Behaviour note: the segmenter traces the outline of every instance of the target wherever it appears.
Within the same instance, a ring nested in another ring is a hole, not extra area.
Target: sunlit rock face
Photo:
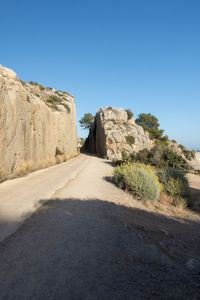
[[[5,178],[10,176],[21,175],[26,172],[32,170],[49,166],[61,161],[63,161],[77,154],[76,120],[75,122],[75,105],[73,97],[66,92],[57,91],[51,88],[46,88],[34,82],[24,82],[17,78],[16,73],[11,70],[0,65],[0,178]]]
[[[134,118],[128,120],[128,116],[126,111],[122,108],[110,107],[103,107],[96,113],[95,120],[87,140],[84,147],[86,151],[105,157],[111,160],[121,160],[123,151],[130,154],[134,151],[137,152],[145,148],[149,149],[152,147],[152,143],[149,138],[148,133],[144,132],[143,128],[135,123]]]
[[[150,140],[148,132],[145,132],[142,127],[136,124],[134,118],[128,119],[127,113],[124,109],[120,108],[112,107],[104,107],[99,109],[96,114],[95,119],[89,134],[82,149],[85,151],[99,155],[99,156],[107,158],[111,160],[122,160],[122,154],[125,153],[130,154],[134,152],[137,152],[145,148],[149,150],[156,145],[155,141]],[[193,159],[189,160],[185,157],[184,152],[179,146],[181,146],[176,142],[169,140],[169,145],[167,146],[175,152],[183,157],[193,169],[200,170],[200,153],[196,152]]]

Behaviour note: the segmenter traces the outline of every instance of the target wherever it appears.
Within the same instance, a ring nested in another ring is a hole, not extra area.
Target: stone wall
[[[73,97],[65,92],[57,91],[51,88],[46,88],[36,83],[27,83],[18,79],[15,73],[11,70],[0,66],[0,178],[6,178],[11,176],[22,175],[27,172],[33,170],[46,167],[54,164],[60,161],[64,161],[77,154],[76,120],[75,119],[75,105]],[[52,96],[56,96],[60,103],[55,104],[51,98]]]

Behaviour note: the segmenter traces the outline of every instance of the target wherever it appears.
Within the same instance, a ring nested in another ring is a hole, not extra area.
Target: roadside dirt
[[[76,177],[55,193],[51,199],[41,199],[40,204],[45,204],[19,228],[17,232],[0,244],[0,299],[82,299],[93,300],[114,299],[200,299],[200,216],[196,213],[184,213],[184,216],[164,213],[148,208],[114,185],[110,180],[113,169],[108,161],[91,156],[82,170]]]

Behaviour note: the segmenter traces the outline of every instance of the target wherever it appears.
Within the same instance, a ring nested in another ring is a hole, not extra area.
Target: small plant
[[[133,136],[126,136],[125,139],[126,137],[126,142],[130,145],[134,144],[135,142],[135,137]]]
[[[173,139],[172,141],[173,143],[177,143],[176,140]]]
[[[116,167],[114,171],[114,180],[115,182],[119,187],[124,189],[130,192],[134,196],[138,199],[157,201],[159,198],[160,193],[162,188],[161,184],[159,182],[158,178],[153,171],[151,167],[143,164],[138,163],[135,163],[131,164],[126,164]]]
[[[191,160],[195,158],[195,151],[193,150],[186,149],[182,150],[182,152],[187,160]]]
[[[27,100],[30,104],[30,97],[31,96],[27,95]]]
[[[133,112],[129,109],[124,110],[126,111],[128,116],[128,120],[132,118],[133,118]]]
[[[66,108],[67,112],[70,113],[70,109],[69,105],[65,103],[61,103],[62,106]]]
[[[183,152],[185,149],[185,147],[183,145],[179,144],[178,146]]]
[[[39,86],[41,91],[45,90],[44,86],[40,85]]]
[[[56,106],[58,105],[62,105],[66,109],[68,113],[70,112],[70,108],[68,104],[64,103],[62,99],[59,97],[55,95],[51,95],[50,97],[46,99],[46,102],[50,105],[48,106],[57,110],[58,110],[60,109]]]
[[[59,151],[61,150],[57,147],[56,146],[55,156],[61,155],[65,154],[61,151]]]
[[[54,110],[59,111],[60,111],[57,105],[52,103],[47,103],[48,107]]]
[[[64,91],[63,90],[63,94],[65,94],[69,96],[71,96],[68,92]]]

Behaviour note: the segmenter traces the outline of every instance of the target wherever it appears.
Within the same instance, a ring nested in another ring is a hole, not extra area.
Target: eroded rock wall
[[[35,83],[26,83],[18,79],[15,73],[11,70],[0,66],[0,177],[4,178],[17,175],[22,175],[28,171],[46,167],[67,159],[76,155],[77,151],[76,123],[75,116],[75,105],[73,97],[67,93],[44,87]],[[56,106],[52,99],[57,100]]]
[[[121,108],[109,107],[102,107],[96,114],[94,123],[91,129],[87,140],[83,149],[91,153],[95,153],[100,156],[105,157],[111,160],[120,160],[122,157],[122,152],[131,153],[135,150],[137,152],[145,148],[149,149],[153,146],[149,138],[148,133],[144,132],[143,128],[135,123],[133,118],[129,120],[126,111]],[[134,142],[133,143],[129,137],[133,137]]]
[[[123,152],[130,154],[134,151],[134,152],[138,152],[145,148],[149,150],[156,145],[156,141],[150,140],[148,132],[145,132],[142,127],[136,124],[134,118],[128,120],[128,116],[126,111],[121,108],[111,107],[102,107],[96,114],[95,119],[89,134],[88,138],[87,138],[83,147],[83,151],[85,151],[99,155],[99,156],[107,158],[111,160],[121,160]],[[200,153],[194,152],[194,158],[189,160],[184,154],[183,150],[178,143],[169,140],[169,147],[175,152],[183,157],[191,167],[195,170],[200,170]],[[185,148],[185,150],[191,150],[186,148]]]

